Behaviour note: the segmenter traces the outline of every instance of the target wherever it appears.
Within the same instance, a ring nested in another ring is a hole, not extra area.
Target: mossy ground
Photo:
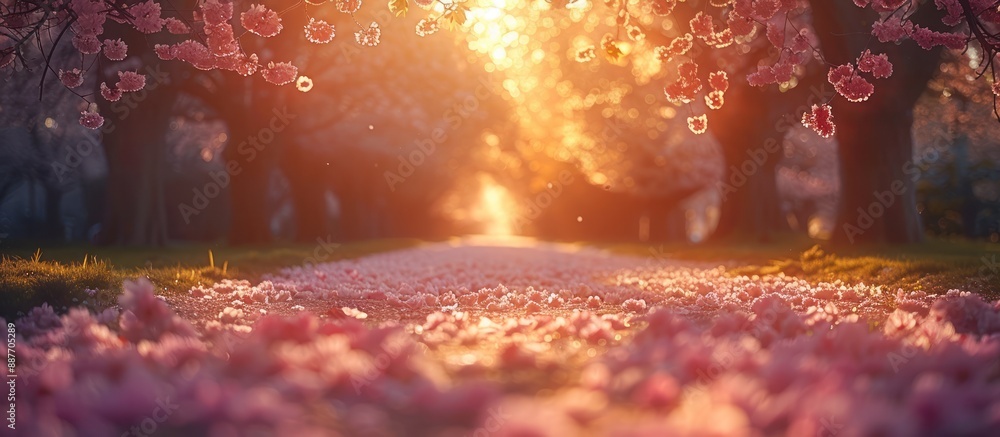
[[[942,294],[953,288],[975,292],[990,300],[1000,299],[1000,244],[984,242],[933,240],[911,245],[841,247],[818,243],[814,240],[791,237],[772,244],[737,243],[692,245],[678,244],[656,245],[612,245],[604,247],[613,252],[682,260],[716,262],[726,266],[729,275],[766,275],[783,274],[804,279],[812,283],[841,281],[848,284],[880,285],[886,290],[924,291],[930,294]]]
[[[88,306],[99,309],[114,305],[124,280],[146,277],[165,295],[183,292],[198,284],[209,285],[226,278],[256,281],[264,274],[274,272],[283,267],[302,264],[314,256],[317,245],[289,245],[251,248],[247,247],[219,247],[191,245],[160,248],[144,248],[63,246],[46,248],[15,248],[5,247],[0,260],[0,316],[9,320],[33,307],[46,303],[60,311],[65,307],[80,305],[86,300]],[[343,244],[339,245],[322,260],[327,261],[358,257],[374,253],[413,246],[422,243],[417,240],[399,239]],[[88,294],[87,289],[94,290],[94,295]]]

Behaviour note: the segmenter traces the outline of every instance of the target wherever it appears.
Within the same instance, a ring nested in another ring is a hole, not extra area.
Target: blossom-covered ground
[[[146,281],[126,283],[118,309],[94,315],[79,307],[60,317],[45,306],[14,322],[17,333],[17,436],[209,435],[214,436],[670,436],[843,436],[996,435],[1000,427],[1000,304],[955,289],[943,297],[855,284],[813,284],[787,276],[737,277],[709,265],[615,255],[601,251],[549,244],[502,245],[469,242],[436,244],[344,261],[284,269],[258,284],[228,280],[190,290],[188,296],[164,298]]]

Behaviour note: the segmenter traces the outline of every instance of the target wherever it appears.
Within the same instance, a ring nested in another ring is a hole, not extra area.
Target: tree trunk
[[[62,221],[61,210],[61,204],[63,193],[60,187],[53,180],[49,180],[44,184],[45,192],[45,223],[44,234],[46,239],[59,240],[65,240],[66,231]]]
[[[812,1],[814,25],[827,62],[837,65],[853,62],[864,49],[871,49],[873,53],[887,53],[894,64],[894,73],[889,79],[875,79],[875,94],[864,103],[852,103],[839,96],[832,102],[840,162],[841,198],[836,226],[832,240],[837,243],[912,243],[922,240],[921,225],[915,202],[915,184],[920,172],[913,165],[913,107],[935,73],[940,61],[941,49],[923,50],[910,40],[898,45],[875,44],[871,35],[872,23],[879,17],[868,9],[863,10],[848,2]],[[921,4],[911,18],[916,24],[940,31],[942,12],[928,4]]]
[[[99,242],[106,244],[147,245],[164,245],[167,241],[167,211],[164,203],[163,180],[166,159],[164,146],[171,113],[177,94],[162,86],[147,92],[144,99],[135,99],[121,105],[111,104],[101,112],[108,118],[103,139],[108,161],[106,208]],[[129,102],[134,107],[127,111]]]
[[[165,203],[164,182],[167,159],[166,136],[175,104],[178,97],[177,86],[183,67],[176,63],[160,63],[152,60],[156,58],[151,52],[143,57],[144,64],[150,66],[139,71],[146,76],[146,88],[133,93],[127,93],[116,103],[97,98],[100,113],[106,118],[101,130],[108,166],[106,200],[101,232],[96,241],[104,244],[161,246],[167,243],[168,237],[167,207]],[[106,31],[109,38],[120,36],[131,46],[142,46],[146,41],[123,25],[113,24]],[[115,68],[98,68],[102,77],[97,82],[115,83],[118,79]]]
[[[842,113],[837,118],[838,127],[839,155],[842,168],[840,206],[833,241],[841,243],[907,243],[921,241],[922,231],[916,207],[916,184],[920,171],[913,163],[912,110],[900,109],[872,114],[866,112]]]
[[[317,238],[325,238],[329,235],[328,218],[326,203],[326,195],[327,185],[324,172],[326,166],[300,144],[290,143],[287,152],[282,159],[283,169],[290,186],[295,217],[295,240],[299,242],[314,243]]]
[[[239,166],[239,172],[232,175],[230,183],[231,217],[228,239],[229,244],[236,245],[259,244],[271,242],[271,233],[270,222],[272,209],[269,200],[271,178],[278,146],[276,139],[267,144],[258,141],[263,147],[259,150],[243,143],[250,138],[257,138],[260,127],[268,125],[246,120],[241,121],[229,119],[230,141],[223,153],[226,162],[236,162]],[[257,152],[253,155],[241,153],[252,149]],[[247,111],[247,115],[253,115],[254,108]]]
[[[271,179],[280,162],[283,148],[287,142],[290,126],[297,115],[288,112],[287,103],[280,91],[271,89],[254,90],[250,81],[237,77],[227,77],[216,94],[224,100],[216,106],[227,123],[229,131],[229,141],[223,152],[223,157],[229,165],[237,165],[239,170],[231,174],[230,187],[231,210],[228,243],[234,245],[264,244],[272,241],[271,221],[274,210],[271,200]]]
[[[783,105],[783,99],[773,93],[750,89],[748,85],[734,85],[726,104],[709,123],[718,126],[711,131],[722,148],[724,163],[723,178],[717,186],[720,196],[720,214],[719,222],[711,238],[715,240],[748,239],[768,241],[771,233],[790,229],[782,214],[776,179],[776,168],[783,156],[783,143],[785,132],[778,132],[778,117],[775,113],[775,107]]]

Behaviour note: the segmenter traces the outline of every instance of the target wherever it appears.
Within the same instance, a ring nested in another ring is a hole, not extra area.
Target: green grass
[[[100,309],[114,305],[124,280],[146,277],[165,295],[186,291],[193,286],[201,284],[209,285],[226,278],[256,281],[264,274],[274,272],[283,267],[302,264],[314,255],[317,246],[297,245],[250,248],[218,247],[191,245],[162,248],[133,248],[113,247],[105,248],[66,246],[41,249],[7,249],[0,260],[0,317],[10,320],[33,307],[46,303],[58,310],[86,302],[91,308]],[[339,246],[320,261],[333,261],[418,245],[420,240],[398,239],[345,244]],[[95,296],[88,296],[86,289],[96,290]]]
[[[921,244],[894,246],[831,247],[805,238],[790,237],[767,245],[749,243],[690,245],[617,245],[604,247],[614,252],[675,259],[716,263],[727,266],[727,273],[731,275],[762,275],[783,273],[815,283],[839,280],[849,284],[880,285],[891,292],[900,287],[906,291],[919,290],[938,295],[954,288],[978,293],[989,299],[1000,299],[1000,253],[1000,244],[983,242],[932,240]]]
[[[68,246],[43,249],[6,247],[0,263],[0,316],[9,320],[33,307],[47,302],[58,310],[85,302],[97,309],[114,305],[124,279],[147,277],[166,295],[185,291],[198,284],[209,285],[224,278],[245,279],[255,282],[263,275],[287,266],[300,265],[313,255],[316,245],[289,245],[252,248],[196,245],[161,248],[104,248]],[[921,290],[936,294],[955,288],[976,292],[988,299],[1000,299],[1000,263],[1000,244],[933,240],[923,244],[904,246],[842,248],[818,247],[813,239],[787,237],[767,245],[753,243],[644,245],[638,244],[580,244],[600,247],[617,253],[713,263],[727,266],[727,275],[783,274],[799,277],[814,283],[841,280],[850,284],[882,285],[886,290]],[[346,244],[337,247],[324,261],[352,258],[422,244],[419,240],[399,239]],[[84,289],[96,290],[95,296],[89,296]]]

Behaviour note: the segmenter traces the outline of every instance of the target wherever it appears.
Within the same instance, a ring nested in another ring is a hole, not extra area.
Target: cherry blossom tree
[[[574,47],[572,54],[548,46],[553,56],[571,56],[587,62],[599,54],[617,64],[650,52],[667,65],[659,77],[667,102],[685,108],[687,127],[696,135],[712,130],[716,113],[731,105],[749,119],[758,115],[752,103],[741,104],[729,82],[740,81],[752,87],[783,91],[798,89],[812,68],[819,66],[838,95],[807,106],[799,121],[823,137],[838,135],[843,174],[862,177],[843,177],[839,240],[907,242],[920,239],[912,186],[904,184],[900,201],[871,227],[857,228],[855,217],[872,203],[871,194],[905,178],[898,169],[912,154],[912,140],[908,135],[913,103],[934,72],[941,49],[976,49],[978,76],[995,84],[995,60],[1000,43],[998,6],[990,0],[939,0],[932,3],[907,0],[858,0],[851,2],[788,0],[679,1],[673,0],[608,0],[599,5],[583,1],[555,1],[549,4],[549,14],[535,13],[519,18],[511,7],[499,12],[528,22],[533,31],[555,23],[556,10],[567,9],[591,32],[607,32],[588,47]],[[113,74],[103,74],[98,93],[79,95],[90,107],[81,113],[80,124],[94,129],[104,125],[106,113],[93,104],[141,91],[149,79],[141,70],[148,63],[175,61],[203,70],[218,70],[230,75],[257,76],[275,85],[312,83],[299,75],[301,63],[279,42],[272,51],[266,42],[293,29],[313,43],[326,43],[336,37],[330,13],[346,14],[352,18],[354,43],[368,48],[382,43],[380,22],[363,23],[355,18],[362,6],[359,0],[337,0],[331,9],[312,1],[287,5],[204,0],[179,9],[155,0],[114,2],[105,0],[4,1],[0,10],[5,26],[0,47],[0,65],[7,69],[41,71],[40,94],[48,88],[45,78],[52,74],[65,88],[76,89],[106,61]],[[415,1],[426,12],[413,31],[424,37],[443,27],[461,28],[475,33],[474,18],[490,7],[471,2]],[[49,59],[28,59],[25,48],[38,44],[43,54],[67,39],[80,54],[80,66],[58,68]],[[117,23],[144,39],[143,47],[118,34],[104,35],[110,23]],[[407,0],[390,0],[388,10],[402,16],[412,9]],[[159,60],[134,62],[136,50],[154,52]],[[641,41],[656,34],[671,35],[669,42],[642,45]],[[711,52],[716,66],[698,54],[696,46]],[[717,64],[720,59],[744,65],[749,71]],[[761,174],[770,175],[771,164]],[[1000,86],[990,85],[995,95]],[[876,149],[871,144],[888,144]]]

